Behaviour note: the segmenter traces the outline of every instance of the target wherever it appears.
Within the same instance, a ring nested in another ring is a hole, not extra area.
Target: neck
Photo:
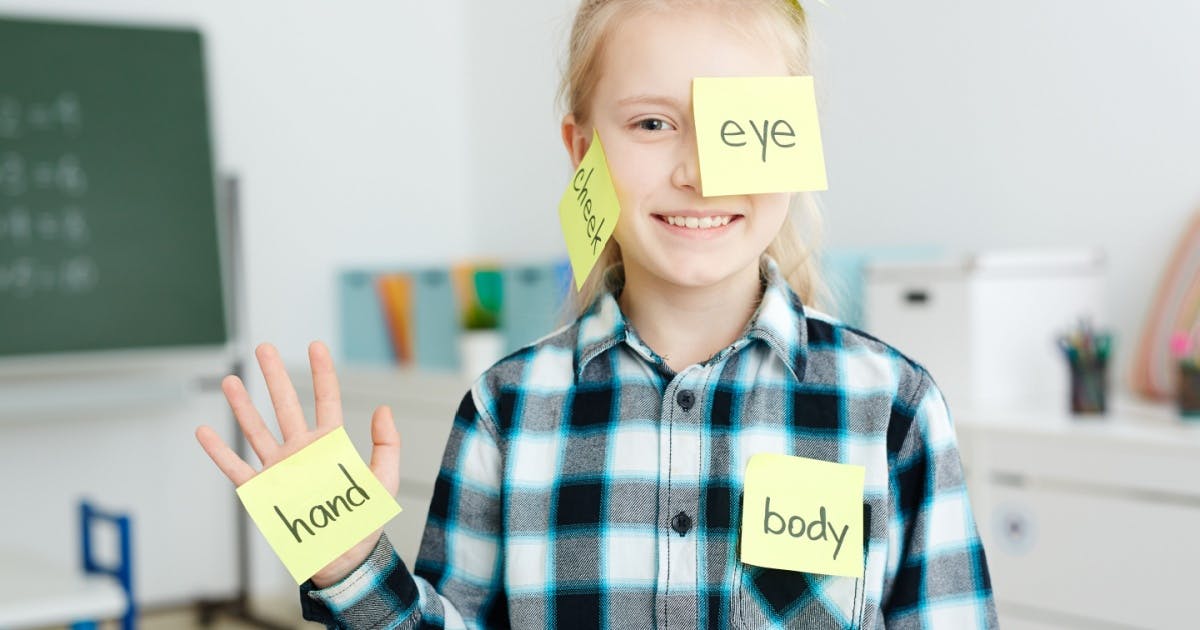
[[[623,314],[647,345],[666,360],[667,365],[676,372],[707,359],[739,338],[753,314],[761,297],[762,290],[758,265],[754,264],[713,285],[702,287],[682,287],[665,282],[642,270],[626,266],[624,287],[619,299]]]

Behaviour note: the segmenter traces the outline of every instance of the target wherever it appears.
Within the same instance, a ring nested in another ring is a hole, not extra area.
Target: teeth
[[[707,229],[725,226],[729,224],[732,219],[730,215],[715,217],[699,217],[667,216],[666,220],[671,225],[696,229]]]

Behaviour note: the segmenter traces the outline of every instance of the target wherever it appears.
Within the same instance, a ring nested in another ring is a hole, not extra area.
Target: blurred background
[[[0,582],[0,626],[58,626],[83,617],[120,618],[128,608],[115,579],[82,579],[80,500],[100,506],[94,553],[118,565],[121,515],[132,520],[133,594],[150,624],[162,610],[199,610],[214,618],[293,625],[299,617],[295,585],[255,530],[239,542],[240,506],[191,435],[196,425],[208,422],[232,440],[232,422],[215,382],[240,366],[261,409],[268,399],[253,364],[253,346],[270,340],[303,382],[308,341],[325,339],[342,365],[349,430],[362,447],[372,406],[395,403],[406,441],[434,454],[406,450],[402,522],[391,526],[403,554],[414,552],[448,420],[479,364],[455,350],[437,358],[413,348],[436,320],[466,323],[464,300],[495,312],[501,336],[483,358],[550,330],[552,309],[520,309],[519,282],[552,305],[564,255],[556,209],[571,167],[560,142],[556,88],[575,1],[298,1],[0,0],[0,124],[0,165],[0,496],[0,563],[18,582]],[[900,3],[807,2],[829,190],[820,194],[831,279],[840,294],[838,315],[915,355],[947,386],[1006,628],[1168,627],[1182,618],[1200,547],[1185,533],[1200,525],[1200,433],[1183,408],[1166,339],[1197,321],[1195,216],[1200,206],[1200,4],[1068,0],[967,3],[922,0]],[[173,299],[194,326],[181,336],[147,336],[156,318],[111,314],[103,305],[174,277],[199,300]],[[200,222],[143,229],[127,197],[146,177],[183,182]],[[1072,405],[1068,346],[1082,338],[1105,340],[1107,405]],[[76,58],[93,41],[76,30],[45,37],[29,20],[135,28],[95,38],[94,74]],[[167,161],[137,152],[159,138],[151,119],[174,106],[186,117]],[[125,58],[158,61],[186,103],[158,99],[151,78],[110,64]],[[102,260],[119,251],[146,268],[166,259],[162,277],[112,274]],[[36,260],[52,266],[61,288],[38,288]],[[1163,528],[1153,539],[1123,534],[1145,523]],[[509,292],[503,304],[484,289],[497,281]],[[55,326],[94,331],[77,338],[55,333]],[[171,620],[188,626],[199,619],[190,611]],[[131,342],[103,348],[119,332]],[[175,37],[139,39],[147,30]]]

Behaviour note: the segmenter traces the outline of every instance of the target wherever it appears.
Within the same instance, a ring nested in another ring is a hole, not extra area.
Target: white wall
[[[575,2],[571,0],[528,0],[520,2],[471,2],[467,17],[470,76],[468,88],[472,140],[470,150],[471,170],[470,211],[476,250],[480,254],[522,260],[544,260],[565,255],[557,209],[572,168],[560,136],[561,113],[555,100],[562,55],[569,33]]]
[[[1117,330],[1117,366],[1125,374],[1155,287],[1175,238],[1190,213],[1200,208],[1200,41],[1195,36],[1200,20],[1200,4],[1192,2],[1130,3],[1077,0],[968,3],[942,0],[917,2],[832,2],[811,9],[819,59],[817,75],[823,94],[821,111],[831,190],[824,194],[831,245],[932,244],[958,250],[1099,245],[1110,255],[1110,314]]]
[[[255,341],[273,340],[291,362],[301,362],[308,339],[336,339],[333,275],[339,265],[447,260],[472,253],[537,259],[559,254],[556,205],[569,172],[553,100],[573,0],[523,0],[519,3],[388,1],[162,2],[150,0],[0,0],[0,11],[127,21],[195,24],[207,34],[218,167],[242,175],[246,275],[245,334],[238,350],[246,357]],[[1122,358],[1132,345],[1176,231],[1200,201],[1200,81],[1199,4],[1069,0],[972,3],[938,0],[898,3],[829,1],[829,8],[808,1],[817,42],[817,77],[831,190],[823,195],[830,246],[926,243],[956,249],[1099,244],[1111,256],[1111,298]],[[163,422],[149,416],[62,424],[61,431],[20,424],[0,425],[0,479],[13,479],[8,456],[16,449],[53,456],[44,443],[58,439],[76,454],[119,433],[161,437]],[[52,491],[32,500],[47,519],[58,519],[60,497],[84,486],[90,461],[58,466]],[[179,483],[205,485],[214,475],[189,438],[162,442],[195,476]],[[287,592],[289,579],[261,546],[255,557],[257,586],[261,592]],[[180,432],[214,411],[209,402],[194,401],[172,421]],[[104,478],[116,486],[123,478],[120,466]],[[251,380],[258,400],[266,401],[261,383]],[[170,594],[170,582],[145,586]]]

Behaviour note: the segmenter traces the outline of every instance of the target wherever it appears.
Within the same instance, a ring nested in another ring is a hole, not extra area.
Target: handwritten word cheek
[[[577,200],[581,208],[587,238],[594,256],[598,254],[597,248],[603,244],[600,233],[606,221],[601,217],[597,225],[597,215],[593,210],[593,202],[589,194],[588,186],[595,169],[591,168],[586,170],[581,168],[574,176],[572,186],[574,191],[578,193]]]
[[[599,258],[619,219],[620,211],[619,202],[598,132],[594,128],[591,143],[566,187],[559,204],[559,216],[577,289],[581,288]]]

